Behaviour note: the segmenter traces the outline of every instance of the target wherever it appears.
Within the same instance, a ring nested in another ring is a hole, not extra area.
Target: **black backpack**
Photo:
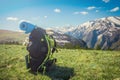
[[[54,59],[52,56],[55,51],[57,51],[56,47],[56,43],[55,39],[51,36],[50,37],[47,33],[46,35],[45,29],[44,31],[42,28],[38,28],[34,29],[31,33],[29,37],[29,43],[27,47],[27,49],[29,53],[30,54],[25,57],[26,59],[26,67],[29,68],[33,66],[30,66],[30,59],[31,59],[38,62],[37,69],[38,70],[42,69],[40,68],[48,67],[49,62],[53,59]]]

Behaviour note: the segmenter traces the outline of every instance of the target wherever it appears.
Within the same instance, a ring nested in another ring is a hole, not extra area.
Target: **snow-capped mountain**
[[[67,31],[67,28],[65,32],[64,30],[63,33],[67,34],[74,37],[78,39],[80,39],[84,40],[87,44],[88,47],[91,48],[95,48],[99,46],[100,47],[103,49],[120,49],[120,17],[105,17],[107,18],[102,18],[91,21],[89,21],[80,25],[76,28],[72,28],[74,27],[68,29]],[[60,28],[59,30],[61,30]]]
[[[47,30],[52,30],[58,33],[63,34],[67,32],[70,32],[77,28],[76,26],[69,25],[67,26],[55,27],[47,28]]]
[[[50,29],[48,29],[46,30],[47,34],[52,35],[57,43],[57,45],[63,47],[64,45],[67,49],[67,47],[78,47],[78,46],[83,48],[87,47],[86,43],[82,40],[81,39],[77,39],[73,37],[60,32],[57,32]],[[66,45],[67,46],[65,46],[65,45]]]

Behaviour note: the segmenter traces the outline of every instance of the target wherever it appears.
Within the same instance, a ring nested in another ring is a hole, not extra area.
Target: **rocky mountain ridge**
[[[64,33],[71,36],[75,37],[75,38],[84,40],[87,44],[88,47],[91,48],[97,48],[98,46],[102,49],[120,49],[120,17],[112,17],[114,16],[110,17],[102,18],[90,21],[87,22],[82,24],[77,27],[73,28],[73,26],[70,30],[70,31],[66,29],[66,32],[64,29],[64,32],[62,33]],[[58,31],[61,32],[63,31],[60,29],[58,29],[62,31]]]

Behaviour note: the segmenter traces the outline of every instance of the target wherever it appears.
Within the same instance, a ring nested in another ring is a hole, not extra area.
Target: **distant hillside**
[[[22,43],[24,41],[25,37],[29,36],[21,32],[18,32],[6,30],[0,30],[0,43],[8,43],[17,42]]]
[[[79,40],[70,36],[69,36],[65,34],[58,33],[51,30],[46,30],[46,32],[50,35],[52,35],[55,39],[57,43],[57,45],[61,47],[64,47],[69,48],[67,47],[71,48],[75,47],[79,48],[80,47],[84,48],[87,47],[85,42],[83,40]],[[0,35],[1,33],[0,38],[0,43],[12,43],[10,44],[15,43],[23,43],[25,41],[26,37],[30,36],[28,35],[27,35],[21,32],[18,32],[6,30],[0,30]]]

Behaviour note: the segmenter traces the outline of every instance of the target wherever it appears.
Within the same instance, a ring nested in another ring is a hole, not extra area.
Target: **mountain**
[[[49,29],[45,31],[48,33],[46,34],[52,35],[56,41],[57,43],[57,45],[62,46],[60,47],[64,46],[68,48],[79,47],[86,48],[87,46],[85,42],[83,40],[75,38],[66,34],[62,34],[64,33],[54,31],[54,30]]]
[[[96,48],[100,47],[102,49],[115,49],[119,50],[120,48],[120,17],[105,17],[107,18],[102,18],[91,21],[89,21],[80,25],[76,28],[77,27],[73,28],[73,27],[68,30],[66,29],[67,30],[62,33],[64,33],[74,37],[78,39],[80,39],[84,40],[87,44],[88,47],[91,48]],[[58,32],[63,32],[61,31],[63,30],[59,29],[60,31]]]
[[[57,43],[57,45],[62,47],[65,46],[70,48],[71,47],[87,47],[85,42],[83,40],[79,40],[70,36],[66,35],[67,34],[63,34],[56,32],[55,32],[52,30],[46,30],[46,32],[50,35],[52,35],[55,39]],[[12,43],[10,44],[15,43],[21,43],[19,44],[23,43],[25,44],[29,41],[25,39],[29,39],[25,37],[28,37],[30,35],[27,35],[21,32],[18,32],[6,30],[0,30],[0,35],[1,33],[0,38],[0,43],[3,43],[1,44],[6,43],[10,43],[8,44]],[[24,42],[25,41],[27,42]]]

